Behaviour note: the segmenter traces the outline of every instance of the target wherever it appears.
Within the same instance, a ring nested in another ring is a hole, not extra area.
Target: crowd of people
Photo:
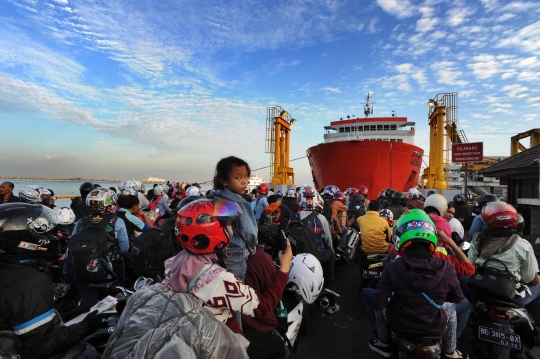
[[[361,268],[364,255],[385,254],[386,264],[377,288],[362,288],[359,300],[376,336],[369,344],[371,349],[386,357],[392,356],[389,332],[442,337],[442,358],[468,358],[468,354],[457,349],[457,338],[461,335],[469,317],[470,302],[483,296],[468,287],[468,278],[475,273],[475,265],[495,257],[507,266],[527,290],[521,289],[514,302],[529,308],[536,323],[540,323],[540,291],[537,262],[530,243],[519,236],[524,222],[514,208],[491,194],[480,195],[471,208],[460,193],[450,201],[438,193],[423,195],[417,187],[404,192],[389,188],[373,197],[365,185],[343,191],[332,184],[320,190],[305,186],[275,192],[265,183],[248,193],[250,167],[244,160],[231,156],[220,160],[216,166],[212,189],[203,193],[199,185],[157,184],[147,191],[141,182],[127,180],[114,189],[86,182],[80,186],[80,196],[73,199],[69,208],[55,206],[54,191],[35,185],[25,186],[15,193],[12,182],[0,183],[0,273],[1,279],[0,354],[25,358],[67,358],[76,347],[81,358],[100,357],[82,340],[101,325],[102,317],[96,312],[89,313],[81,322],[67,327],[63,323],[99,302],[98,292],[90,284],[96,279],[89,279],[87,263],[79,263],[85,254],[75,243],[96,243],[93,252],[103,251],[107,266],[104,280],[126,284],[133,275],[130,263],[135,252],[135,241],[158,227],[163,232],[168,224],[180,249],[171,258],[163,258],[163,276],[145,295],[163,298],[141,305],[136,299],[128,301],[118,327],[102,357],[125,357],[138,347],[140,355],[149,355],[149,350],[139,348],[152,340],[142,334],[157,328],[137,320],[168,306],[163,303],[205,307],[213,315],[205,319],[220,323],[206,340],[228,339],[205,357],[288,358],[291,350],[278,326],[280,300],[287,285],[292,285],[307,303],[312,303],[324,287],[334,290],[336,256],[346,252],[349,231],[358,231],[362,235],[357,257]],[[47,267],[53,260],[63,263],[65,280],[75,285],[81,297],[80,307],[66,313],[56,313],[53,298],[53,283]],[[201,328],[181,326],[161,336],[151,355],[168,353],[171,346],[198,353],[208,343],[186,339]],[[282,247],[275,245],[294,223],[307,225],[314,241],[312,253],[294,256],[290,241],[285,236]],[[60,229],[71,236],[67,247],[62,247],[54,233]],[[326,314],[338,313],[341,307],[331,296]],[[458,246],[465,241],[472,243],[468,256]],[[318,283],[308,290],[305,283]],[[97,265],[93,256],[88,265]],[[309,262],[310,271],[301,269]]]

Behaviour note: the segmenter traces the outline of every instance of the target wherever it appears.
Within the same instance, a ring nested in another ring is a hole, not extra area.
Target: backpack
[[[91,272],[87,270],[87,266],[92,260],[99,259],[103,259],[108,262],[109,253],[111,253],[111,247],[116,241],[114,237],[114,228],[117,218],[115,214],[106,215],[98,224],[92,224],[91,216],[84,217],[79,224],[77,230],[79,231],[69,240],[68,247],[68,259],[65,264],[65,272],[64,279],[66,283],[101,283],[106,282],[109,274],[114,275],[109,269],[103,271]]]
[[[364,200],[362,195],[362,199],[360,199],[360,195],[354,195],[351,197],[351,201],[348,207],[348,215],[353,216],[355,221],[359,216],[363,216],[366,212],[366,208]]]
[[[132,245],[131,265],[138,276],[143,276],[155,279],[158,275],[163,279],[165,270],[164,263],[165,260],[177,254],[181,249],[180,244],[176,238],[174,232],[174,221],[163,224],[160,228],[153,228],[141,234],[133,240]]]
[[[296,249],[294,254],[303,253],[308,253],[313,255],[321,262],[322,257],[321,248],[317,244],[314,232],[310,224],[311,220],[316,218],[318,214],[315,210],[312,213],[302,220],[291,220],[288,227],[286,234],[290,242],[294,245]]]

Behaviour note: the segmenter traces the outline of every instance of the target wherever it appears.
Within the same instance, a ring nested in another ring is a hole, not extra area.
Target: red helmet
[[[343,192],[338,192],[336,196],[336,200],[337,200],[345,205],[346,203],[346,197]]]
[[[504,202],[491,202],[486,204],[482,210],[482,219],[488,230],[489,229],[495,229],[516,228],[518,224],[518,214],[515,208],[511,205]]]
[[[195,254],[205,254],[214,252],[217,249],[222,249],[228,244],[232,234],[232,229],[231,224],[238,219],[242,212],[241,208],[234,202],[215,195],[214,200],[204,199],[194,201],[184,206],[178,213],[176,221],[175,232],[177,238],[185,250]]]
[[[359,193],[363,195],[363,196],[367,198],[368,193],[368,189],[365,185],[361,185],[358,189]]]
[[[351,188],[348,193],[349,197],[351,197],[356,194],[360,194],[359,190],[355,188]]]
[[[268,184],[266,183],[262,183],[258,188],[258,194],[268,194],[269,188]]]

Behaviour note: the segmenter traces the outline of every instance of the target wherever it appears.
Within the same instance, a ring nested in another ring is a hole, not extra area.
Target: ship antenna
[[[365,104],[364,111],[365,117],[368,118],[373,114],[373,107],[370,105],[372,104],[370,100],[371,98],[371,96],[369,92],[368,91],[367,98]],[[374,102],[373,103],[374,105]]]

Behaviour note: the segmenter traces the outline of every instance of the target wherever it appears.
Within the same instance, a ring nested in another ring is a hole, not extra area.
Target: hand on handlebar
[[[285,249],[278,252],[278,257],[280,264],[280,270],[285,273],[288,273],[290,269],[290,265],[293,257],[291,245],[289,240],[287,237],[286,241],[286,245],[287,244]]]

